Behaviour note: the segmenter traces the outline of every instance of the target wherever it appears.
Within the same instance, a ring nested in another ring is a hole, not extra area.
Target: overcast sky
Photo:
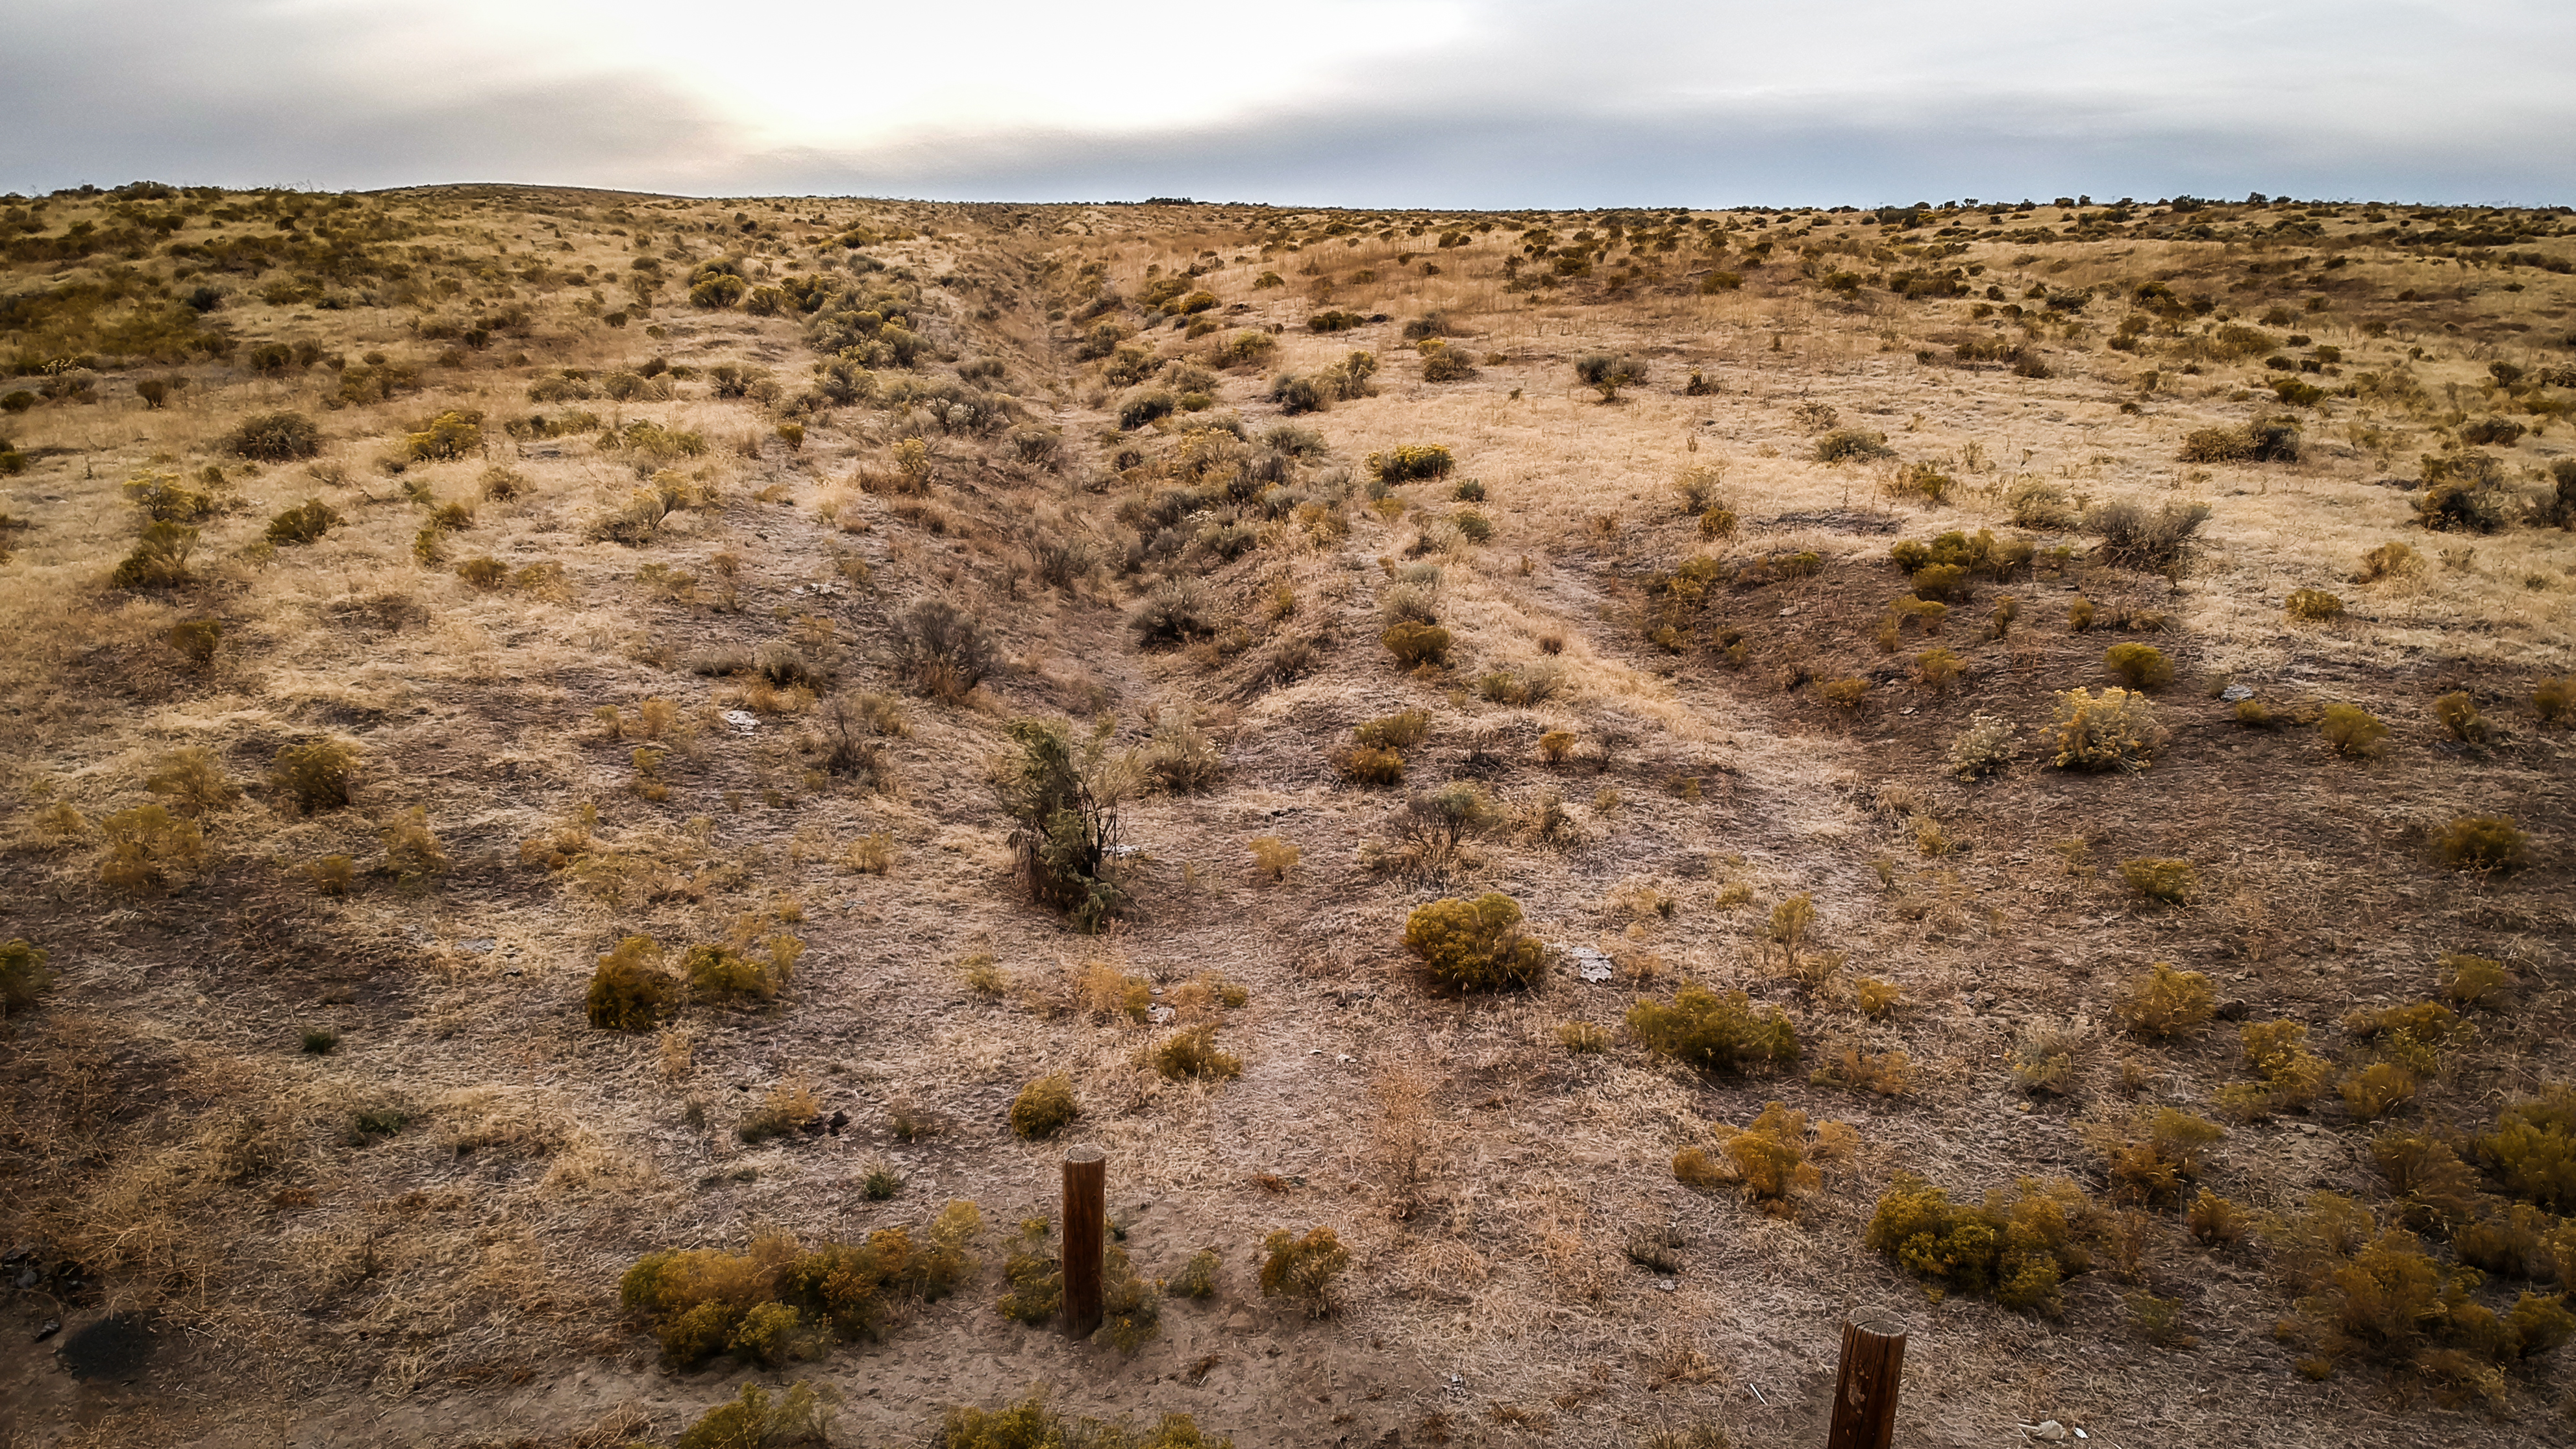
[[[903,6],[839,0],[0,0],[0,190],[139,180],[342,189],[453,181],[558,183],[718,194],[834,193],[1034,201],[1172,196],[1283,203],[1462,208],[1841,203],[2200,194],[2555,204],[2576,201],[2576,10],[2571,0],[1964,0],[1951,4],[1764,0],[1308,0],[1251,7],[1169,0],[916,0]]]

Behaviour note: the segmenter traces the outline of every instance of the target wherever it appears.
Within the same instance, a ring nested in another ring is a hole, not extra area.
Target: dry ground
[[[2121,1209],[2094,1131],[2152,1105],[2206,1114],[2247,1072],[2234,1021],[2298,1020],[2341,1073],[2373,1058],[2346,1015],[2430,996],[2445,952],[2500,959],[2517,980],[2387,1122],[2361,1122],[2331,1089],[2307,1109],[2228,1123],[2197,1185],[2281,1218],[2327,1188],[2399,1216],[2370,1145],[2386,1129],[2470,1131],[2569,1073],[2571,744],[2529,701],[2572,664],[2576,534],[2519,520],[2485,535],[2418,528],[2419,460],[2497,416],[2527,431],[2488,446],[2520,508],[2564,458],[2574,322],[2565,216],[2277,206],[1940,212],[1910,228],[1844,212],[1443,217],[1199,207],[980,208],[462,189],[368,195],[68,195],[12,212],[9,337],[33,406],[0,417],[25,470],[4,479],[0,932],[49,952],[53,987],[0,1023],[0,1236],[12,1250],[0,1430],[20,1444],[658,1443],[754,1377],[837,1389],[836,1443],[924,1443],[944,1408],[1045,1390],[1061,1408],[1278,1444],[1818,1442],[1840,1321],[1876,1309],[1910,1324],[1903,1443],[1997,1445],[2052,1417],[2111,1445],[2558,1442],[2570,1435],[2564,1349],[2465,1397],[2363,1347],[2304,1378],[2271,1226],[2221,1251],[2151,1204],[2046,1315],[1926,1288],[1862,1242],[1878,1197],[1909,1171],[1968,1201],[2021,1177],[2064,1178]],[[983,1268],[964,1291],[784,1373],[663,1371],[616,1285],[640,1253],[920,1224],[952,1198],[981,1205]],[[1126,913],[1093,936],[1026,900],[990,777],[1012,719],[1106,714],[1139,749],[1192,715],[1224,757],[1212,789],[1141,794],[1124,811]],[[1070,1075],[1137,1267],[1160,1276],[1212,1246],[1222,1282],[1132,1357],[994,1312],[1010,1225],[1048,1212],[1060,1146],[1012,1136],[1013,1095],[1048,1072]],[[1229,416],[1256,442],[1282,419],[1269,383],[1359,351],[1378,357],[1372,392],[1292,420],[1318,437],[1283,480],[1311,511],[1200,509],[1158,554],[1136,514]],[[786,992],[757,1011],[688,1006],[657,1034],[593,1030],[583,1008],[595,961],[630,933],[683,945],[788,931],[806,948]],[[1372,866],[1402,793],[1346,782],[1330,761],[1355,724],[1411,707],[1430,714],[1406,784],[1478,781],[1509,818],[1437,877]],[[874,400],[816,394],[806,317],[689,303],[691,269],[730,254],[753,286],[816,276],[907,304],[920,354],[874,360]],[[1466,998],[1432,989],[1400,946],[1411,907],[1489,889],[1515,897],[1539,939],[1605,952],[1616,976],[1591,984],[1561,952],[1536,990]],[[2048,769],[2050,709],[2120,642],[2154,643],[2174,664],[2155,767],[2102,775]],[[1694,982],[1785,1008],[1807,1061],[1774,1074],[1706,1075],[1649,1052],[1620,1025],[1630,1004]],[[2067,552],[2064,566],[1979,586],[1936,638],[1877,643],[1898,541],[1982,528]],[[1776,1100],[1859,1131],[1785,1217],[1672,1171]],[[107,825],[189,746],[248,791],[201,811],[202,858],[117,886]],[[2087,502],[2209,505],[2179,567],[2112,569],[2073,523],[2014,525],[2032,484]],[[1001,658],[962,701],[909,696],[892,667],[892,620],[925,597],[979,616]],[[837,692],[901,698],[876,779],[823,771],[816,695],[758,678],[750,651],[783,641]],[[1093,1007],[1078,978],[1101,963],[1142,977],[1244,1063],[1238,1080],[1169,1082],[1141,1061],[1171,1028]],[[111,587],[143,524],[123,485],[157,473],[216,494],[185,583]],[[1257,1287],[1263,1234],[1319,1224],[1353,1249],[1337,1310],[1315,1321]],[[1112,366],[1178,368],[1257,328],[1271,355],[1216,374],[1199,410],[1121,430]],[[1741,565],[1803,552],[1812,574],[1719,585],[1677,649],[1648,641],[1649,576],[1697,555]],[[2152,961],[2207,974],[2228,1018],[2162,1042],[2123,1033],[2114,1009]],[[265,777],[280,747],[347,739],[361,761],[349,806],[299,815]],[[1405,672],[1379,644],[1384,593],[1429,563],[1451,667]],[[2349,702],[2392,728],[2378,757],[2337,759],[2312,726],[2240,727],[2228,685],[2295,717]],[[2288,412],[2303,426],[2299,462],[2183,463],[2185,434]],[[2531,841],[2520,871],[2445,870],[2432,842],[2454,816],[2510,815]],[[1204,637],[1149,650],[1127,621],[1166,576],[1201,580]],[[320,423],[317,457],[262,465],[225,450],[240,418],[283,409]],[[2229,321],[2267,338],[2326,398],[2276,403],[2261,357],[2208,351]],[[1950,743],[1980,713],[2021,730],[2000,777],[1956,778]],[[1843,1046],[1911,1058],[1895,1096],[1809,1081]],[[747,1146],[734,1129],[776,1089],[817,1098],[815,1129]],[[1373,486],[1368,456],[1405,443],[1450,448],[1450,478]],[[2118,861],[2188,858],[2197,896],[2160,906],[2123,885]],[[658,474],[682,507],[628,544],[599,528]],[[1818,913],[1803,972],[1766,939],[1773,906],[1803,893]],[[80,1378],[56,1349],[119,1313],[130,1353]],[[1430,316],[1476,375],[1429,383],[1403,324]],[[463,456],[414,459],[406,439],[449,410],[483,415]],[[2017,1086],[2015,1048],[2054,1033],[2069,1047],[2062,1091]],[[271,515],[314,497],[343,521],[310,545],[263,543]],[[1574,368],[1599,351],[1645,358],[1648,376],[1604,404]],[[1172,274],[1213,295],[1212,331],[1135,299]],[[397,873],[389,831],[418,808],[446,867]],[[1708,537],[1671,486],[1699,466],[1737,528]],[[2181,299],[2126,352],[2107,345],[2148,281]],[[657,457],[615,431],[640,420],[701,437],[703,454]],[[1829,427],[1882,434],[1885,461],[1817,462]],[[2455,740],[2430,705],[2460,689],[2493,733]],[[1626,234],[1562,282],[1530,279],[1616,222]],[[1964,295],[1903,298],[1888,275],[1957,269]],[[211,661],[191,664],[168,631],[203,617],[225,626]],[[1958,356],[1986,337],[2022,347],[2044,377]],[[2356,584],[2363,553],[2396,540],[2421,566]],[[568,368],[628,396],[530,400]],[[1496,670],[1552,679],[1546,699],[1490,701]],[[2342,595],[2340,621],[2286,618],[2299,588]],[[766,368],[776,387],[719,397],[715,366]],[[307,867],[336,853],[356,869],[345,896],[319,893]],[[1302,852],[1284,881],[1253,869],[1255,836]],[[2142,1333],[2149,1299],[2171,1304],[2190,1347]],[[1938,644],[1965,673],[1934,689],[1913,659]],[[649,308],[621,286],[643,256],[662,268]],[[1881,1016],[1856,1008],[1861,977],[1903,989]],[[478,588],[457,564],[487,556],[521,582]],[[1081,357],[1104,322],[1142,359]],[[1051,586],[1040,553],[1071,538],[1083,558]],[[1950,480],[1939,501],[1898,487],[1916,463]],[[389,397],[351,384],[379,366],[413,372]],[[1467,477],[1491,537],[1457,529]],[[588,410],[568,434],[504,423]]]

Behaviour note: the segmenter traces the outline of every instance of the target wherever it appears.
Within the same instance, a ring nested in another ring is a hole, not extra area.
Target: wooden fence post
[[[1069,1332],[1076,1337],[1086,1337],[1100,1325],[1103,1308],[1103,1269],[1106,1243],[1105,1152],[1088,1145],[1070,1148],[1063,1159],[1062,1265],[1064,1310]]]
[[[1890,1319],[1874,1318],[1866,1325],[1846,1321],[1843,1330],[1837,1388],[1830,1421],[1828,1449],[1889,1449],[1894,1433],[1906,1336],[1901,1325]]]

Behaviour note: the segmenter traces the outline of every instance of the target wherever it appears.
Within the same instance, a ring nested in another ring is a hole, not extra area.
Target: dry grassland
[[[666,198],[494,187],[336,196],[137,188],[5,203],[0,436],[0,942],[0,1246],[10,1250],[0,1432],[12,1445],[667,1444],[749,1383],[817,1389],[841,1444],[1036,1444],[947,1414],[1044,1396],[1144,1443],[1702,1445],[1820,1442],[1841,1320],[1874,1309],[1910,1325],[1902,1442],[1999,1445],[2050,1419],[2111,1445],[2564,1442],[2576,1259],[2569,671],[2576,668],[2576,233],[2565,214],[2289,204],[1495,216]],[[1071,1342],[1042,1302],[1057,1158],[1071,1139],[1109,1150],[1112,1224],[1137,1276],[1122,1341]],[[2123,746],[2059,737],[2069,692],[2123,687],[2139,685]],[[705,1287],[655,1299],[647,1254],[704,1249]],[[1349,1255],[1321,1280],[1266,1246],[1323,1227]],[[1080,1115],[1046,1138],[1037,1093],[1058,1075]]]

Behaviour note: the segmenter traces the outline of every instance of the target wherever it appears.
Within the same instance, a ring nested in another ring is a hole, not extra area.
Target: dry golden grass
[[[2227,1021],[2303,1021],[2318,1052],[2351,1002],[2415,1001],[2455,953],[2510,966],[2516,1016],[2369,1108],[2480,1127],[2491,1103],[2563,1078],[2568,739],[2526,702],[2567,672],[2576,553],[2562,530],[2428,536],[2384,479],[2506,405],[2486,369],[2564,366],[2573,298],[2560,273],[2361,240],[2360,207],[2315,239],[1967,239],[1941,258],[1842,214],[1714,215],[1743,287],[1702,296],[1693,244],[1593,262],[1593,277],[1530,287],[1518,225],[1565,241],[1602,217],[1282,214],[1259,208],[974,208],[800,200],[697,202],[530,190],[396,192],[369,203],[436,249],[334,307],[261,301],[259,278],[135,260],[183,291],[211,277],[238,340],[370,352],[417,370],[424,387],[332,408],[329,367],[98,366],[92,402],[48,401],[0,422],[29,472],[6,480],[0,936],[37,943],[59,978],[5,1033],[0,1237],[59,1245],[99,1279],[67,1308],[75,1326],[113,1307],[243,1346],[230,1362],[191,1362],[151,1432],[167,1442],[244,1442],[231,1428],[274,1412],[314,1425],[574,1439],[657,1389],[613,1302],[616,1274],[643,1251],[847,1238],[927,1218],[925,1202],[970,1197],[989,1222],[1049,1212],[1057,1147],[1008,1130],[1011,1095],[1060,1073],[1108,1152],[1126,1246],[1149,1276],[1214,1245],[1224,1264],[1206,1307],[1175,1303],[1136,1370],[1237,1443],[1302,1443],[1329,1382],[1336,1436],[1408,1435],[1433,1411],[1460,1437],[1629,1442],[1637,1424],[1729,1423],[1738,1441],[1809,1436],[1809,1393],[1842,1313],[1914,1291],[1859,1246],[1872,1198],[1915,1170],[1972,1202],[2036,1162],[2087,1162],[2078,1123],[2130,1120],[2151,1099],[2205,1114],[2246,1084]],[[2080,1279],[2043,1334],[2009,1310],[1961,1298],[1909,1354],[1909,1433],[1983,1443],[2010,1417],[2213,1440],[2275,1435],[2284,1422],[2361,1445],[2464,1439],[2482,1428],[2440,1406],[2382,1415],[2356,1385],[2307,1386],[2261,1330],[2286,1310],[2255,1275],[2220,1269],[2156,1208],[2104,1255],[2190,1302],[2204,1369],[2131,1338],[2116,1294]],[[1120,749],[1148,743],[1151,709],[1188,706],[1223,765],[1126,807],[1116,862],[1127,903],[1104,939],[1067,933],[1016,886],[1011,828],[986,784],[1015,717],[1118,717]],[[1426,988],[1397,946],[1425,897],[1364,868],[1401,794],[1343,785],[1325,762],[1356,724],[1419,709],[1405,787],[1476,781],[1495,799],[1447,894],[1511,893],[1558,958],[1521,994],[1459,1002]],[[861,403],[795,409],[816,357],[798,317],[690,307],[676,283],[721,251],[760,282],[811,276],[859,218],[930,234],[855,249],[886,269],[839,280],[918,288],[916,366],[874,369],[897,382],[1008,392],[1019,410],[980,433],[944,412]],[[990,1312],[991,1280],[813,1368],[863,1437],[917,1438],[947,1401],[993,1401],[1047,1378],[1072,1408],[1112,1414],[1115,1377]],[[2305,412],[2306,461],[2184,464],[2180,440],[2277,410],[2259,357],[2180,370],[2186,339],[2108,348],[2128,290],[2151,278],[2343,351],[2329,385],[2405,364],[2425,402],[2333,398]],[[1184,441],[1207,413],[1120,430],[1104,361],[1080,361],[1086,267],[1128,297],[1194,265],[1219,328],[1194,340],[1166,316],[1128,343],[1193,359],[1245,327],[1280,329],[1259,368],[1217,372],[1211,414],[1239,416],[1253,444]],[[581,1012],[591,962],[648,933],[676,959],[793,930],[808,948],[780,999],[755,1009],[688,1003],[648,1033],[593,1032]],[[938,597],[978,616],[1000,663],[954,703],[906,698],[871,778],[823,768],[828,698],[891,693],[886,620]],[[1688,1073],[1598,1022],[1687,986],[1752,991],[1790,1014],[1806,1060],[1753,1080]],[[2042,767],[2050,699],[2147,641],[2175,662],[2157,701],[2175,736],[2151,770],[2070,776]],[[1189,459],[1248,456],[1278,423],[1318,437],[1283,469],[1308,510],[1232,519],[1248,543],[1153,556],[1131,510],[1188,480]],[[2243,1124],[2196,1166],[2227,1201],[2284,1211],[2367,1144],[2345,1092]],[[1874,635],[1907,586],[1888,548],[1978,529],[2071,550],[2064,570],[1976,583],[1934,637],[1887,654]],[[2172,579],[2101,567],[2078,531],[2015,528],[2014,489],[2038,483],[2091,503],[2208,504],[2212,513]],[[183,589],[107,587],[139,526],[120,485],[137,473],[222,471]],[[100,886],[101,821],[158,803],[201,830],[202,867],[172,873],[159,894]],[[1330,1225],[1353,1255],[1333,1317],[1266,1305],[1253,1278],[1268,1233]],[[1949,361],[1961,336],[2026,337],[1972,314],[2033,287],[2097,292],[2075,322],[2027,333],[2054,376]],[[264,780],[280,747],[345,737],[361,764],[350,805],[280,810]],[[2521,871],[2455,876],[2430,859],[2454,816],[2510,813],[2531,837]],[[2103,1027],[2153,961],[2208,978],[2208,1000],[2153,1040]],[[0,1428],[33,1442],[143,1432],[52,1386],[11,1395]],[[1714,559],[1729,568],[1678,652],[1646,638],[1647,576]],[[1412,589],[1454,636],[1448,670],[1401,673],[1379,645],[1382,594]],[[1195,579],[1209,629],[1176,650],[1144,650],[1125,621],[1164,573]],[[656,461],[597,436],[513,436],[531,412],[697,431],[702,456]],[[1289,420],[1265,399],[1270,376],[1378,357],[1373,393]],[[245,414],[304,411],[321,424],[318,458],[252,466],[219,450]],[[1980,266],[1971,297],[1906,301],[1866,284],[1849,298],[1821,284],[1832,269]],[[627,400],[531,403],[561,369],[692,373]],[[2394,725],[2377,760],[2335,761],[2315,737],[2316,712],[2360,704]],[[2018,725],[2019,754],[1986,779],[1955,778],[1949,750],[1977,713]],[[1363,459],[1403,445],[1451,450],[1456,470],[1367,497]],[[1241,1076],[1164,1076],[1154,1049],[1181,1030],[1213,1028]],[[1723,1127],[1767,1103],[1859,1129],[1794,1133],[1799,1161]],[[410,437],[440,413],[481,411],[471,456],[402,464]],[[2115,862],[2189,859],[2199,889],[2141,908]],[[1473,378],[1433,383],[1400,330],[1435,312]],[[2518,483],[2565,454],[2563,413],[2494,451]],[[277,510],[312,497],[345,519],[316,543],[269,549]],[[1885,434],[1885,462],[1814,462],[1819,420]],[[1592,352],[1646,359],[1615,405],[1576,380]],[[2015,1089],[2015,1044],[2063,1037],[2046,1092]],[[648,488],[662,517],[636,547],[596,528]],[[631,304],[622,281],[649,254],[666,284],[623,329],[600,315]],[[2455,741],[2431,701],[2465,690],[2495,729]],[[2243,729],[2214,695],[2237,682],[2292,724]],[[767,369],[782,397],[714,395],[716,365]],[[2342,618],[2294,625],[2281,601],[2303,587],[2346,600]],[[1778,1189],[1690,1193],[1675,1152],[1699,1150],[1720,1182]],[[2549,1413],[2545,1370],[2512,1381],[2508,1417]],[[1694,471],[1733,529],[1703,526],[1673,484]],[[524,305],[483,350],[434,334]],[[2364,554],[2402,540],[2424,557],[2363,583]],[[203,663],[169,643],[183,620],[219,618]],[[1812,553],[1811,573],[1734,582],[1743,565]],[[123,203],[58,198],[44,218],[115,220]],[[1913,464],[1953,480],[1946,502],[1895,490]],[[1802,898],[1813,915],[1793,956],[1770,929]],[[1938,646],[1960,662],[1936,690],[1915,669]],[[873,1166],[905,1184],[880,1201],[852,1185]],[[1310,333],[1310,312],[1389,320]],[[2066,602],[2098,606],[2092,633],[2070,634]],[[190,384],[148,410],[143,376]],[[1849,712],[1818,686],[1871,681]],[[306,867],[346,857],[345,895]]]

